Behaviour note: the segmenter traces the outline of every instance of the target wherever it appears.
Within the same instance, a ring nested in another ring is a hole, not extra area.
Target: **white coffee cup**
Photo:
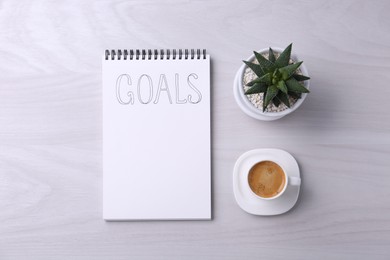
[[[276,162],[271,160],[263,160],[265,161],[260,161],[253,164],[247,173],[247,182],[248,188],[254,196],[263,200],[272,200],[277,198],[281,196],[286,190],[289,185],[292,186],[300,186],[301,184],[301,180],[299,177],[295,177],[289,176],[288,175],[283,167],[283,166]],[[253,167],[258,164],[266,161],[268,161],[274,163],[280,167],[281,168],[284,175],[285,180],[283,188],[279,193],[272,197],[263,197],[259,195],[253,191],[249,184],[249,175]]]

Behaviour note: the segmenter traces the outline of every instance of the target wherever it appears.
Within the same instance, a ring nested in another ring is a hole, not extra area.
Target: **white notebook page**
[[[159,59],[107,60],[103,59],[103,218],[107,220],[199,219],[211,219],[210,109],[210,59],[207,54],[206,59],[165,59]]]

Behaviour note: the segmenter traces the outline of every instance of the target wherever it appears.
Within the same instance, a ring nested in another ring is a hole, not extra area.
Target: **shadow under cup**
[[[261,161],[257,163],[252,166],[248,173],[248,184],[252,192],[259,198],[268,200],[277,198],[285,191],[289,181],[289,179],[286,173],[280,165],[272,161]],[[290,184],[295,185],[293,184],[300,185],[294,181]]]

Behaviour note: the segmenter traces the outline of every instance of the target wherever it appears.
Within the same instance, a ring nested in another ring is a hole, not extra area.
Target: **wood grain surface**
[[[390,259],[390,37],[390,1],[183,1],[112,1],[108,0],[86,1],[4,0],[0,4],[0,259],[286,259]],[[167,221],[105,223],[102,219],[101,57],[103,50],[113,48],[206,48],[212,57],[213,221]],[[251,51],[271,46],[286,47],[290,42],[294,42],[293,49],[305,62],[312,78],[310,94],[298,111],[276,122],[262,122],[249,118],[239,109],[234,100],[232,86],[235,72]],[[241,210],[235,202],[232,190],[232,169],[236,159],[244,152],[254,148],[278,148],[287,150],[295,156],[301,168],[303,183],[300,199],[295,208],[286,214],[272,217],[252,216]]]

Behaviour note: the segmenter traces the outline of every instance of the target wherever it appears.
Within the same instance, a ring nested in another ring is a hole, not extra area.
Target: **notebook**
[[[103,218],[108,221],[123,220],[192,220],[211,219],[211,175],[210,128],[210,56],[203,50],[106,50],[102,63],[103,92]]]

